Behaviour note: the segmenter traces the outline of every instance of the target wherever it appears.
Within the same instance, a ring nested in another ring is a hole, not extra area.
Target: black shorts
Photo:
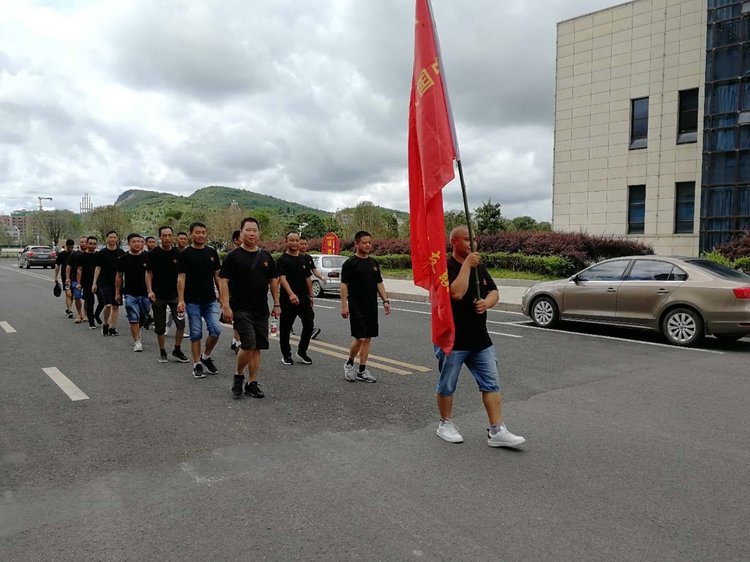
[[[379,326],[377,316],[372,317],[368,316],[350,316],[350,322],[351,336],[357,339],[377,337],[379,334]]]
[[[114,286],[110,285],[102,285],[97,287],[97,288],[102,305],[115,305],[114,298]]]
[[[238,332],[240,340],[240,348],[243,350],[260,350],[269,349],[268,330],[268,320],[269,316],[267,312],[259,314],[240,310],[238,311],[233,310],[233,327]]]
[[[166,331],[167,311],[167,307],[169,306],[171,314],[177,333],[184,332],[185,324],[185,319],[179,320],[177,317],[177,309],[178,299],[158,299],[151,305],[154,321],[154,331],[156,335],[164,335]]]

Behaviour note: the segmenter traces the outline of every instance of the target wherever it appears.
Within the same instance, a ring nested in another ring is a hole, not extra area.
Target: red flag
[[[452,350],[455,334],[448,279],[444,217],[442,195],[442,188],[455,177],[453,163],[457,155],[446,94],[439,64],[439,54],[429,0],[416,0],[415,53],[409,116],[408,153],[412,266],[415,284],[429,290],[432,306],[432,341],[447,353]]]

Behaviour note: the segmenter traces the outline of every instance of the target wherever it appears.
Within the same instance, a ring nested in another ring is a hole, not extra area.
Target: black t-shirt
[[[77,275],[78,259],[82,252],[75,250],[69,254],[66,266],[70,266],[70,275],[71,281],[77,281]]]
[[[313,272],[316,267],[313,258],[308,254],[302,254],[302,256],[305,260],[308,266],[309,270],[309,276],[311,276],[315,274]]]
[[[147,296],[147,291],[145,282],[146,262],[146,253],[134,254],[127,252],[118,259],[117,264],[117,271],[123,274],[123,284],[122,293],[134,296]]]
[[[269,281],[277,277],[276,265],[270,253],[265,250],[259,249],[254,253],[243,248],[237,248],[229,253],[222,264],[220,276],[230,281],[232,287],[231,291],[232,309],[262,314],[268,314],[268,302],[267,295],[269,287]]]
[[[65,283],[67,279],[66,274],[66,270],[67,262],[71,252],[68,252],[67,250],[63,250],[58,253],[55,263],[58,266],[60,266],[60,273],[62,282]]]
[[[112,250],[104,248],[96,252],[95,265],[101,268],[97,283],[98,286],[107,286],[114,287],[117,269],[117,260],[126,253],[119,247]]]
[[[472,272],[470,277],[468,290],[462,299],[458,301],[451,299],[451,304],[455,328],[455,341],[453,349],[467,351],[478,351],[491,346],[492,342],[486,328],[487,314],[476,314],[474,302],[476,295],[474,273]],[[497,290],[497,287],[484,265],[480,263],[477,267],[480,283],[480,294],[484,299],[490,291]],[[447,262],[448,275],[450,284],[458,277],[462,266],[452,255]]]
[[[376,260],[370,257],[360,258],[355,255],[346,260],[342,266],[341,275],[341,282],[347,284],[348,290],[348,299],[350,315],[354,317],[368,315],[377,314],[377,285],[383,282],[379,266]]]
[[[158,247],[147,253],[147,270],[152,271],[152,289],[158,299],[174,299],[178,297],[177,288],[178,264],[180,252],[175,246],[168,250]]]
[[[185,281],[184,298],[186,303],[207,304],[216,300],[214,280],[214,272],[219,270],[221,266],[218,254],[214,248],[208,246],[198,249],[191,246],[179,253],[178,268],[178,273],[185,273]]]
[[[96,254],[87,252],[79,254],[77,261],[77,266],[81,268],[81,282],[82,288],[90,289],[93,283],[93,279],[94,275]]]
[[[285,276],[288,283],[293,293],[299,298],[301,302],[309,297],[309,290],[306,282],[311,273],[305,256],[295,256],[285,253],[279,259],[277,263],[278,276]],[[290,303],[289,296],[286,291],[282,288],[280,292],[280,298],[282,305],[286,305]]]

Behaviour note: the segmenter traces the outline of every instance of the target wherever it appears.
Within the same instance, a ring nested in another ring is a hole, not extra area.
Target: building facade
[[[694,255],[750,227],[750,2],[733,0],[637,0],[558,23],[557,47],[553,207],[553,228],[630,236],[651,243],[659,254]]]

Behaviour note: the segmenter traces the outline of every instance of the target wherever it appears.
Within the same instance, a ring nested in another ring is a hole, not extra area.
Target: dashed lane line
[[[42,369],[59,388],[73,401],[86,400],[90,398],[57,368],[55,366]]]
[[[406,375],[416,371],[425,373],[433,370],[431,368],[408,363],[393,359],[372,354],[369,354],[368,365],[377,366],[398,374]],[[340,346],[317,340],[310,341],[310,348],[318,352],[345,359],[349,359],[349,348]],[[409,371],[383,364],[387,363],[408,369]],[[298,342],[300,338],[296,336],[289,338],[293,341]],[[378,360],[378,363],[373,363],[370,359]]]
[[[0,321],[0,327],[7,333],[16,333],[17,331],[6,321]]]
[[[491,331],[488,330],[488,333],[493,335],[497,335],[506,337],[515,338],[523,338],[523,336],[514,334],[510,334],[506,333]]]

